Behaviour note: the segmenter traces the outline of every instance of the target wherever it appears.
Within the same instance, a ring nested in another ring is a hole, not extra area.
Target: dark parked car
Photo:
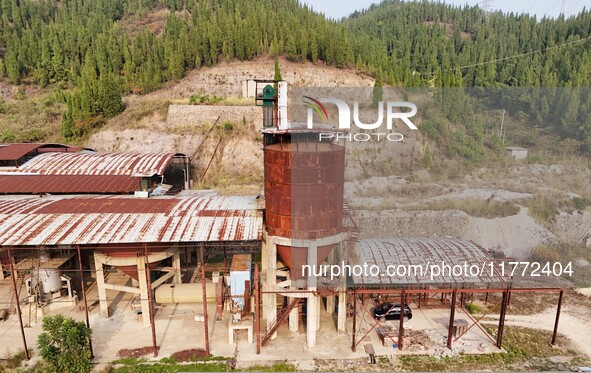
[[[400,320],[400,303],[382,303],[375,308],[373,312],[374,318],[382,321],[387,320]],[[412,319],[412,310],[406,303],[404,306],[404,321]]]

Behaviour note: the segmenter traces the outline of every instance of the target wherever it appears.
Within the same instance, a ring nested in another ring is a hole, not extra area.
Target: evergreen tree
[[[274,62],[274,79],[275,81],[279,81],[283,80],[282,77],[281,70],[280,72],[280,67],[278,59],[275,59]]]
[[[376,74],[376,78],[374,84],[372,95],[372,106],[377,107],[379,102],[383,101],[383,89],[382,72],[380,68]]]

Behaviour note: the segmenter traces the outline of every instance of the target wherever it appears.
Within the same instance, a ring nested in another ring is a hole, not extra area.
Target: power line
[[[591,39],[591,36],[581,39],[564,43],[534,51],[524,53],[516,55],[501,58],[488,61],[476,63],[468,65],[452,68],[441,71],[444,72],[451,72],[468,68],[475,67],[508,60],[515,58],[521,57],[538,53],[544,52],[548,50],[555,49],[560,47],[574,44],[583,42]],[[424,73],[419,76],[433,76],[433,73]]]
[[[577,6],[583,2],[583,0],[580,0],[578,1],[568,9],[569,12],[575,9]]]
[[[531,10],[532,10],[539,0],[536,0],[532,3],[531,7],[525,12],[529,14]]]
[[[562,0],[561,7],[561,9],[560,14],[564,15],[566,3],[566,0]]]
[[[562,0],[558,0],[556,1],[555,1],[553,5],[544,13],[547,14],[550,12],[550,10],[554,9],[555,6],[559,4],[558,3]]]

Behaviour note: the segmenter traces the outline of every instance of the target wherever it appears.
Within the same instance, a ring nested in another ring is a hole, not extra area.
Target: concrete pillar
[[[271,237],[267,237],[267,241],[265,246],[267,250],[266,261],[267,265],[266,268],[265,285],[266,290],[271,290],[276,283],[277,248],[276,243]],[[266,316],[267,330],[271,328],[276,321],[277,317],[277,295],[273,293],[264,295],[267,300],[265,309],[266,311]],[[271,336],[271,340],[274,340],[277,336],[276,332]]]
[[[316,330],[317,332],[320,328],[320,317],[322,306],[321,308],[322,302],[322,297],[315,297],[317,298],[316,305]]]
[[[142,320],[144,326],[150,326],[150,310],[147,279],[146,266],[145,258],[142,256],[138,256],[137,261],[138,276],[140,291],[140,298],[142,313]]]
[[[94,256],[95,272],[97,284],[98,293],[100,310],[101,316],[105,317],[109,317],[108,302],[105,286],[105,281],[103,267],[103,261],[101,255],[95,251]]]
[[[292,332],[298,332],[299,330],[299,307],[296,306],[290,313],[289,316],[289,331]],[[290,304],[293,300],[294,299],[288,297],[287,299]],[[295,290],[295,287],[290,287],[291,290]]]
[[[89,268],[96,268],[95,265],[95,259],[94,255],[92,256],[88,256],[89,266]],[[91,270],[90,277],[96,280],[96,272],[92,271]]]
[[[346,314],[347,310],[346,297],[346,292],[342,287],[339,291],[339,302],[338,311],[337,328],[338,332],[345,332],[346,324]]]
[[[178,284],[182,283],[181,266],[181,261],[179,251],[177,248],[176,251],[174,255],[173,256],[172,266],[175,271],[175,274],[173,278],[173,283]]]
[[[319,299],[315,296],[308,296],[307,313],[307,347],[312,348],[316,346],[316,334],[319,323]],[[310,244],[308,251],[308,264],[314,267],[317,263],[317,245],[313,240]],[[317,290],[317,278],[311,275],[308,279],[308,290],[313,291]]]
[[[334,295],[330,295],[326,297],[326,312],[330,314],[333,314],[335,309],[335,297]]]

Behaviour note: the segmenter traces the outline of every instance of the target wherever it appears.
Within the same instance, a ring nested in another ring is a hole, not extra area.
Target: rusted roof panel
[[[145,176],[162,175],[165,169],[172,161],[175,155],[171,153],[46,153],[38,156],[25,163],[19,168],[19,172],[37,173],[45,175],[112,175]]]
[[[380,269],[380,273],[384,276],[353,276],[353,280],[356,285],[373,286],[419,284],[457,284],[468,283],[477,284],[498,283],[506,281],[502,276],[498,266],[492,266],[492,273],[490,263],[494,263],[494,259],[480,246],[470,241],[450,238],[384,238],[382,239],[363,239],[356,244],[354,264],[362,265],[366,262],[368,266],[377,265]],[[443,264],[451,266],[459,265],[463,267],[465,262],[468,267],[477,266],[479,270],[478,276],[456,276],[447,272],[438,275],[427,268],[434,266],[442,267]],[[393,271],[398,265],[407,268],[410,264],[425,269],[423,273],[410,271],[404,276],[387,276],[387,270],[389,265]]]
[[[57,152],[62,153],[67,152],[76,153],[84,150],[93,151],[93,149],[87,148],[70,146],[61,144],[41,143],[20,143],[16,144],[0,144],[0,160],[7,161],[16,161],[23,157],[29,153],[34,152],[37,154],[53,152]]]
[[[140,199],[128,196],[92,196],[0,197],[0,245],[7,246],[70,245],[96,245],[146,243],[169,243],[225,241],[250,241],[260,239],[262,230],[262,212],[258,210],[256,197],[223,196],[208,194],[177,197],[155,197],[147,199]]]
[[[20,174],[10,175],[6,174],[0,175],[0,194],[29,194],[50,193],[54,194],[79,193],[130,193],[140,189],[140,178],[130,176],[114,175],[38,175],[30,174],[24,175]]]
[[[28,153],[38,148],[41,144],[11,144],[5,145],[0,147],[0,160],[14,161],[19,159]]]

